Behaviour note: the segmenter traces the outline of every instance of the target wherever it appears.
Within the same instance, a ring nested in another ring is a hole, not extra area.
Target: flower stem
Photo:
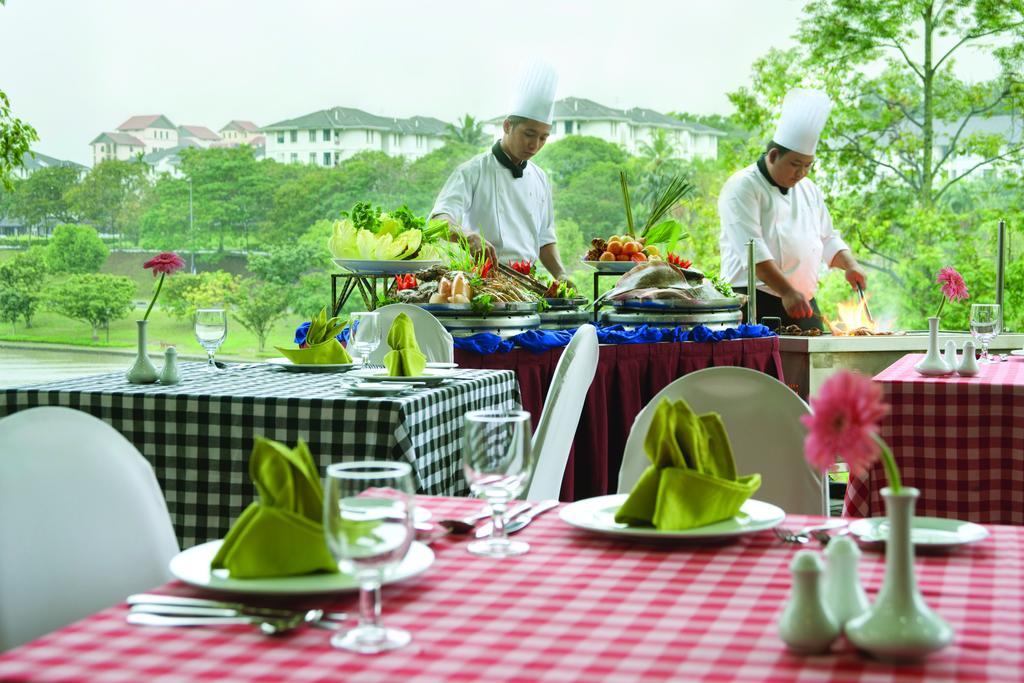
[[[143,320],[148,320],[148,317],[158,297],[162,287],[164,280],[166,274],[161,273],[158,285],[155,291],[152,299],[148,306],[144,315]]]
[[[899,471],[891,451],[886,443],[877,433],[873,433],[872,436],[881,449],[882,460],[890,488],[894,492],[899,492],[902,486]]]
[[[944,295],[940,301],[940,305],[934,317],[938,317],[940,316],[945,304],[947,299]]]

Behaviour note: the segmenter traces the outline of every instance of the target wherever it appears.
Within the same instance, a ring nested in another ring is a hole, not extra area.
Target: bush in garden
[[[87,225],[63,224],[55,226],[52,238],[46,248],[47,264],[52,272],[77,274],[98,272],[106,261],[109,250],[94,228]]]
[[[42,286],[47,273],[45,249],[41,247],[35,247],[16,255],[13,259],[0,264],[0,320],[15,325],[18,319],[24,319],[26,327],[31,327],[32,320],[42,299]]]
[[[239,285],[239,277],[223,271],[212,271],[196,274],[181,273],[166,282],[161,301],[162,308],[175,318],[181,320],[191,319],[197,308],[222,307],[237,293]]]
[[[266,338],[274,323],[286,314],[290,300],[292,288],[251,278],[241,280],[238,291],[231,297],[232,308],[232,317],[258,338],[258,351],[264,351]]]
[[[53,311],[70,318],[83,321],[91,325],[93,341],[99,341],[98,332],[102,326],[106,330],[109,343],[109,321],[126,317],[134,308],[135,283],[128,277],[102,274],[83,274],[72,276],[63,282],[52,285],[48,290],[45,297],[48,305]]]

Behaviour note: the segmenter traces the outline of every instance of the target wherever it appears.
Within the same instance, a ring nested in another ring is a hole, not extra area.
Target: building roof
[[[257,150],[261,150],[265,145],[266,138],[262,135],[256,135],[244,141],[240,140],[228,140],[222,139],[210,144],[210,148],[232,148],[247,145]]]
[[[694,122],[684,121],[650,109],[637,107],[626,110],[615,109],[584,98],[568,97],[555,102],[554,107],[553,120],[592,121],[612,121],[666,128],[674,128],[717,137],[725,137],[727,132]],[[505,116],[500,116],[486,122],[496,124],[503,122]]]
[[[31,173],[42,168],[53,167],[71,167],[83,172],[89,170],[87,166],[82,165],[72,161],[59,159],[37,152],[26,152],[22,157],[22,166],[26,172]]]
[[[91,145],[103,142],[110,142],[115,144],[135,146],[144,148],[145,144],[137,138],[126,133],[104,132],[95,138],[90,144]]]
[[[162,114],[156,115],[140,115],[131,117],[117,128],[118,131],[126,131],[143,130],[147,128],[155,128],[176,129],[176,126]]]
[[[166,159],[171,165],[177,165],[180,160],[180,154],[183,150],[193,148],[201,148],[201,146],[195,139],[189,138],[184,138],[176,146],[151,152],[143,157],[143,161],[150,165],[154,166],[162,160]]]
[[[245,120],[231,120],[221,128],[219,132],[223,132],[227,130],[234,130],[251,133],[259,130],[259,127],[253,122]]]
[[[190,137],[205,140],[216,141],[221,137],[205,126],[191,125],[183,125],[178,127],[179,136]]]
[[[555,102],[553,118],[557,120],[564,119],[571,119],[576,120],[585,119],[627,121],[629,120],[624,111],[611,108],[584,98],[569,97]]]
[[[333,107],[293,119],[286,120],[271,124],[260,129],[264,132],[309,129],[366,129],[407,134],[421,134],[441,137],[445,131],[445,124],[439,120],[429,117],[416,116],[407,119],[380,117],[358,109],[343,107]]]

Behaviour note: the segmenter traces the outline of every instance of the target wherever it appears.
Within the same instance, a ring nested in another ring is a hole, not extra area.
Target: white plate
[[[911,539],[914,545],[931,549],[950,548],[983,540],[989,536],[988,529],[978,524],[951,519],[931,517],[914,517],[912,522]],[[883,543],[888,539],[889,524],[887,518],[879,517],[856,520],[849,525],[849,531],[864,543]]]
[[[173,576],[186,583],[210,590],[255,594],[318,594],[359,590],[359,585],[354,576],[342,573],[332,574],[321,573],[298,576],[265,578],[233,579],[225,569],[211,570],[210,564],[224,540],[216,540],[193,547],[181,552],[170,560],[170,570]],[[430,567],[434,560],[434,554],[430,548],[414,540],[403,562],[384,574],[384,584],[395,583],[420,574]]]
[[[459,363],[449,362],[436,362],[428,361],[426,364],[426,368],[437,369],[455,369],[459,367]]]
[[[406,383],[381,383],[361,383],[349,386],[348,391],[353,394],[368,396],[387,396],[404,394],[405,392],[414,387],[414,385]]]
[[[616,494],[582,500],[570,504],[561,509],[560,518],[571,526],[601,534],[634,538],[664,540],[697,540],[702,541],[722,539],[748,534],[772,528],[780,524],[785,519],[785,513],[781,508],[766,502],[749,499],[743,504],[738,514],[731,519],[692,529],[672,531],[664,531],[648,527],[631,527],[614,521],[615,514],[628,497],[628,494]]]
[[[1009,353],[1014,356],[1024,356],[1024,349],[1018,349],[1014,350],[1011,350]]]
[[[339,266],[354,273],[373,275],[390,275],[416,273],[441,264],[440,260],[374,260],[340,259],[336,258],[332,261]]]
[[[369,368],[353,370],[350,375],[370,379],[380,382],[438,384],[455,375],[455,370],[444,368],[434,368],[426,367],[423,375],[395,377],[389,376],[387,369],[379,368]]]
[[[268,359],[265,363],[275,366],[280,367],[287,371],[294,372],[328,373],[339,372],[346,372],[361,365],[357,362],[344,364],[298,364],[294,363],[288,358],[280,357]]]
[[[600,272],[617,273],[624,273],[644,262],[622,261],[582,261],[583,264],[591,267]]]

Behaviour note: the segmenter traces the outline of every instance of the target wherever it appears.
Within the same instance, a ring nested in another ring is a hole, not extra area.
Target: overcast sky
[[[231,119],[249,119],[261,126],[333,106],[353,107],[385,116],[428,115],[452,122],[467,112],[479,118],[503,114],[516,67],[532,55],[553,63],[560,73],[558,97],[578,96],[619,108],[642,106],[665,112],[730,113],[726,92],[748,83],[752,62],[772,47],[791,47],[803,0],[388,0],[9,0],[0,9],[0,88],[9,95],[15,115],[34,125],[40,134],[37,152],[91,164],[90,141],[101,132],[113,130],[131,115],[163,113],[176,125],[202,124],[216,131]]]

